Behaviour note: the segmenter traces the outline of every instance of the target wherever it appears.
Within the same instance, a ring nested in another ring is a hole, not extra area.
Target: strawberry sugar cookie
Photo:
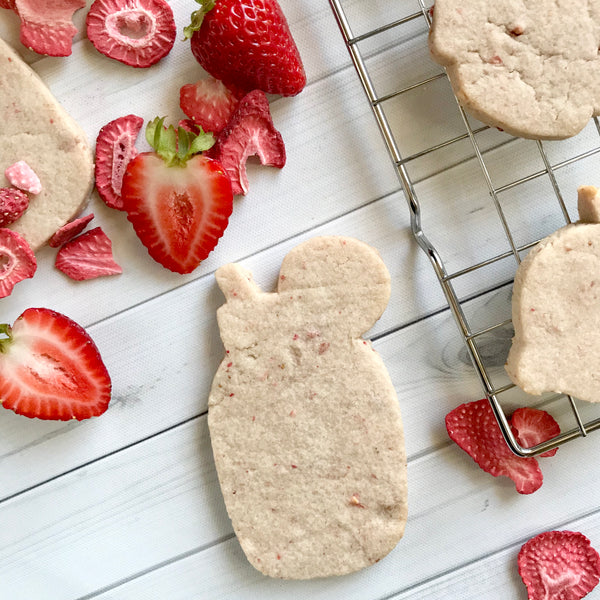
[[[454,91],[461,105],[476,118],[489,125],[500,128],[513,135],[527,138],[560,139],[575,135],[588,123],[591,117],[600,114],[600,0],[576,1],[537,0],[525,2],[521,0],[436,0],[429,43],[432,58],[445,67]]]
[[[373,564],[390,552],[403,535],[407,512],[406,460],[401,417],[395,390],[381,358],[361,335],[375,323],[387,305],[390,292],[390,276],[377,251],[352,237],[315,237],[294,248],[283,260],[276,293],[262,292],[242,265],[228,264],[217,270],[216,279],[227,301],[216,313],[226,353],[214,379],[209,399],[208,425],[221,489],[236,535],[251,564],[267,576],[291,579],[303,579],[345,574]]]
[[[43,82],[9,45],[0,39],[0,109],[2,128],[0,135],[0,188],[10,188],[12,184],[5,172],[18,164],[26,164],[39,179],[39,185],[31,189],[28,207],[18,219],[9,226],[26,240],[34,251],[38,249],[63,225],[77,215],[89,196],[93,183],[93,157],[85,133],[60,105]]]

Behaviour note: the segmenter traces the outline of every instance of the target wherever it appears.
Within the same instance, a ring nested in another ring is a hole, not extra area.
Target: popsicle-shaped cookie
[[[210,395],[208,421],[216,466],[226,506],[239,541],[250,562],[263,573],[275,577],[301,579],[349,573],[375,563],[392,550],[403,535],[407,510],[406,466],[402,422],[395,390],[382,359],[362,336],[382,314],[390,295],[390,275],[375,249],[350,237],[314,237],[291,250],[282,262],[277,293],[263,293],[253,281],[251,274],[237,263],[218,268],[216,278],[227,302],[218,309],[218,322],[226,353],[214,379]]]

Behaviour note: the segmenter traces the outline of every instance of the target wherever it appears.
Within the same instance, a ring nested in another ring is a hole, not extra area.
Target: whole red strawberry
[[[306,76],[299,52],[290,32],[286,19],[277,0],[196,0],[202,7],[192,15],[192,24],[185,28],[185,37],[191,37],[191,49],[196,59],[209,74],[229,85],[234,85],[246,92],[259,89],[267,93],[291,96],[298,94],[306,85]]]
[[[145,137],[155,151],[138,154],[127,166],[121,191],[124,209],[138,236],[153,259],[174,272],[188,273],[194,270],[211,252],[224,232],[233,208],[233,197],[231,183],[221,164],[215,160],[199,154],[215,143],[212,134],[201,133],[197,136],[181,127],[163,126],[164,119],[156,119],[148,124]]]

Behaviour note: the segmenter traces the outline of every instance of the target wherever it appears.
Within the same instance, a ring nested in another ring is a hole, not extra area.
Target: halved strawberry
[[[226,126],[234,112],[239,100],[243,95],[232,86],[228,87],[222,82],[212,77],[208,77],[191,84],[186,84],[180,88],[180,106],[185,115],[206,132],[218,133]]]
[[[46,308],[29,308],[18,317],[13,326],[1,323],[0,330],[4,337],[0,338],[0,402],[4,407],[27,417],[57,420],[84,419],[102,414],[107,409],[111,395],[111,380],[96,345],[84,329],[64,315]]]
[[[169,53],[173,46],[176,38],[176,27],[172,9],[166,0],[95,0],[90,8],[86,20],[87,35],[90,41],[100,53],[132,67],[145,68],[156,63]]]
[[[515,433],[515,437],[522,447],[529,448],[543,442],[560,434],[560,426],[552,416],[545,411],[528,407],[524,407],[515,410],[510,419],[510,423]],[[539,455],[543,457],[550,457],[556,455],[557,447]]]
[[[114,120],[101,128],[96,140],[95,161],[95,172],[96,188],[101,198],[108,206],[119,210],[123,210],[121,194],[122,182],[128,164],[138,153],[135,143],[143,124],[143,118],[131,114]]]
[[[129,163],[124,177],[122,190],[123,206],[135,231],[152,258],[170,270],[180,273],[190,273],[211,253],[226,228],[232,209],[232,194],[230,181],[219,163],[198,153],[208,148],[214,142],[211,134],[194,135],[183,128],[164,127],[164,119],[156,119],[148,124],[146,131],[146,139],[156,151],[141,153]]]
[[[111,241],[99,226],[67,242],[58,252],[55,261],[55,267],[73,279],[79,281],[91,279],[102,276],[113,275],[122,273],[122,268],[114,261]]]
[[[72,21],[73,14],[78,10],[86,6],[86,0],[62,0],[58,2],[54,0],[3,0],[2,7],[14,10],[21,20],[20,39],[21,43],[37,53],[52,56],[69,56],[72,52],[72,40],[77,31]]]
[[[10,295],[16,283],[33,276],[37,268],[37,262],[34,254],[26,240],[18,233],[6,228],[0,228],[0,298]]]
[[[579,532],[567,531],[548,531],[534,537],[524,544],[518,555],[518,567],[519,573],[527,589],[529,600],[580,600],[596,587],[600,578],[600,557],[588,538]]]
[[[29,196],[24,192],[16,188],[9,187],[7,188],[0,188],[0,227],[3,227],[16,221],[25,211],[29,205]]]
[[[80,234],[94,217],[93,213],[89,214],[69,222],[56,231],[48,241],[49,247],[58,248],[71,240],[76,236]]]
[[[528,494],[535,492],[542,485],[543,477],[536,459],[519,457],[511,451],[505,441],[488,400],[485,399],[467,403],[461,405],[446,415],[445,421],[447,430],[450,438],[469,454],[482,469],[494,476],[507,476],[513,480],[519,493]]]
[[[286,159],[285,146],[280,132],[275,128],[271,116],[268,100],[264,92],[257,89],[243,96],[229,123],[218,136],[215,144],[206,154],[219,161],[223,166],[232,181],[233,194],[245,194],[248,190],[248,180],[246,170],[246,162],[250,156],[258,156],[261,164],[281,168],[285,165]]]

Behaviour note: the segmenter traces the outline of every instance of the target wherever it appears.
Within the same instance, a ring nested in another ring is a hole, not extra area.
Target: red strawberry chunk
[[[172,10],[167,0],[95,0],[90,8],[86,20],[87,35],[90,41],[100,53],[132,67],[145,68],[156,63],[169,53],[173,46],[176,38],[176,27]]]
[[[148,250],[151,257],[168,269],[180,273],[190,273],[211,253],[226,228],[232,209],[231,185],[220,164],[200,154],[193,156],[186,164],[185,168],[170,167],[155,153],[142,153],[129,164],[124,180],[123,189],[124,207],[137,235]]]
[[[206,132],[218,133],[227,125],[237,106],[239,100],[243,94],[233,88],[227,86],[220,81],[210,77],[191,84],[186,84],[180,88],[180,106],[185,115]]]
[[[0,188],[0,227],[4,227],[16,221],[25,211],[29,205],[29,196],[24,192],[15,188]]]
[[[89,214],[74,220],[66,224],[54,233],[48,242],[49,246],[54,248],[58,248],[72,239],[81,233],[94,217],[93,213]]]
[[[96,140],[95,163],[95,170],[96,188],[101,198],[109,207],[122,210],[123,206],[121,192],[123,177],[128,164],[138,153],[135,143],[144,120],[136,115],[131,114],[116,119],[105,125],[100,131]]]
[[[80,281],[108,275],[122,274],[122,269],[114,260],[112,252],[112,244],[109,238],[99,226],[66,243],[58,252],[55,262],[56,267],[72,279]]]
[[[589,539],[579,532],[565,531],[549,531],[538,535],[524,544],[518,555],[518,567],[519,573],[527,589],[529,600],[580,600],[596,587],[600,577],[600,556],[592,547]]]
[[[250,156],[256,155],[262,164],[281,168],[285,165],[286,157],[285,146],[281,134],[275,127],[271,117],[268,100],[265,94],[259,90],[254,90],[242,98],[237,109],[228,125],[219,135],[215,144],[206,154],[220,162],[230,178],[234,194],[246,194],[248,190],[248,181],[246,169],[246,162]]]
[[[510,423],[515,433],[515,436],[520,445],[525,448],[529,448],[543,442],[560,434],[560,426],[552,416],[545,411],[527,407],[516,409],[511,418]],[[558,448],[555,448],[539,455],[543,457],[550,457],[556,454]]]
[[[61,420],[84,419],[102,414],[107,409],[111,395],[111,380],[98,349],[89,335],[83,328],[66,316],[46,308],[29,308],[20,315],[12,327],[0,324],[0,329],[7,337],[0,338],[0,396],[3,407],[30,418]]]
[[[536,459],[519,457],[512,452],[506,443],[487,398],[461,405],[446,415],[445,423],[450,438],[469,454],[482,469],[494,476],[505,476],[513,479],[518,493],[529,494],[534,492],[542,485],[543,477]]]
[[[37,262],[34,254],[26,240],[17,233],[9,229],[4,228],[0,228],[0,299],[10,295],[16,283],[33,276],[37,268]]]
[[[19,189],[35,195],[40,193],[42,188],[41,183],[38,176],[26,161],[20,160],[6,168],[5,175],[9,182],[15,187]]]
[[[21,21],[20,39],[23,44],[37,53],[52,56],[69,56],[72,52],[72,39],[78,31],[72,22],[72,16],[78,10],[86,6],[86,0],[63,0],[59,2],[55,0],[10,0],[4,3],[4,7],[14,9]]]

